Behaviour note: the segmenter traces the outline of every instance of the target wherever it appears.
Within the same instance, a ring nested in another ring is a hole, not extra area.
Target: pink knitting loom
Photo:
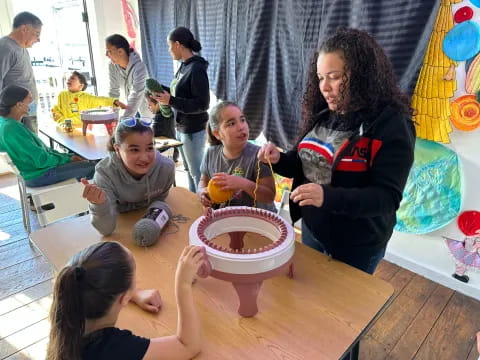
[[[279,216],[269,211],[250,207],[241,206],[239,207],[228,207],[216,210],[207,209],[206,213],[195,221],[191,226],[189,236],[191,244],[205,247],[208,260],[200,269],[198,275],[202,277],[211,276],[215,278],[231,282],[239,297],[240,305],[237,313],[244,317],[253,317],[258,311],[256,300],[263,280],[285,272],[289,277],[293,277],[293,266],[292,259],[295,248],[295,238],[292,226]],[[259,249],[244,249],[243,238],[246,232],[258,233],[272,240],[271,244]],[[227,232],[230,237],[230,249],[220,246],[210,240]]]

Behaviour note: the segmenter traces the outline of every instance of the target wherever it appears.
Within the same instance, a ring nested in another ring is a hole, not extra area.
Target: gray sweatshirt
[[[93,182],[105,191],[107,196],[106,202],[100,205],[89,204],[92,225],[104,236],[110,235],[115,230],[117,213],[121,213],[130,211],[149,206],[154,200],[164,200],[173,184],[175,176],[175,166],[173,161],[163,156],[157,152],[155,163],[149,171],[142,178],[137,180],[128,173],[124,165],[115,152],[111,152],[97,164]]]
[[[37,91],[35,79],[31,63],[29,54],[27,49],[23,48],[13,39],[8,36],[0,38],[0,91],[10,85],[14,85],[21,86],[29,90],[32,94],[34,101],[37,99]]]
[[[129,60],[126,70],[117,64],[109,63],[109,76],[110,84],[109,97],[116,98],[120,98],[120,90],[122,88],[127,98],[127,103],[128,109],[124,112],[123,116],[135,116],[138,110],[142,116],[151,116],[147,104],[144,93],[145,93],[145,84],[147,77],[147,69],[137,52],[134,51],[129,54]]]

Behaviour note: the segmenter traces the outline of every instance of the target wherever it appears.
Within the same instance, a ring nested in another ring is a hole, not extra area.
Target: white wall
[[[443,236],[447,236],[460,241],[465,237],[458,228],[455,220],[445,227],[430,234],[422,236],[398,233],[394,233],[387,249],[386,259],[398,264],[444,285],[480,300],[480,273],[470,270],[466,272],[470,279],[468,284],[462,283],[451,276],[455,269],[455,263],[445,243]],[[472,132],[463,132],[455,129],[450,135],[451,143],[446,145],[458,154],[462,164],[464,179],[464,188],[461,211],[470,210],[480,211],[480,194],[478,190],[480,182],[480,127]],[[457,82],[457,89],[454,98],[465,94],[465,62],[461,62],[456,70]],[[452,6],[453,14],[459,7],[470,6],[474,11],[474,19],[480,24],[480,9],[472,5],[469,0],[466,0]]]

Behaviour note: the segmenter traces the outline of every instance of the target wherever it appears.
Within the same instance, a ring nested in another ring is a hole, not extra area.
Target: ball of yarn
[[[161,229],[159,224],[155,221],[151,219],[142,218],[134,225],[133,238],[134,242],[139,246],[146,247],[154,245],[158,240],[160,235]]]
[[[229,190],[225,191],[223,190],[218,186],[214,183],[213,179],[210,179],[209,183],[208,184],[207,189],[210,200],[214,203],[222,203],[227,201],[233,196],[234,192],[233,190]]]
[[[169,206],[165,202],[159,201],[154,201],[148,208],[146,213],[134,226],[132,234],[133,241],[139,246],[145,247],[154,245],[158,240],[161,232],[168,220],[172,218],[172,212]]]

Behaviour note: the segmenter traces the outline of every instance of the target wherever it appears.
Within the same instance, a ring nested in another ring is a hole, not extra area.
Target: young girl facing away
[[[76,71],[73,71],[67,82],[67,90],[60,92],[57,99],[57,104],[52,109],[52,113],[55,121],[61,123],[66,119],[72,119],[72,126],[83,126],[80,117],[80,112],[86,110],[103,106],[117,106],[123,109],[128,107],[117,99],[109,97],[103,97],[97,96],[84,92],[87,87],[87,81],[84,75]]]
[[[175,293],[178,311],[177,334],[172,336],[149,339],[133,335],[130,331],[117,329],[115,326],[120,310],[130,302],[137,304],[140,308],[156,314],[163,304],[158,290],[140,290],[135,287],[135,261],[130,251],[118,242],[101,242],[92,245],[73,256],[68,263],[58,274],[55,282],[50,317],[51,327],[47,352],[47,360],[94,360],[113,359],[117,360],[190,359],[200,352],[201,344],[201,334],[199,317],[194,303],[192,292],[192,280],[205,259],[200,247],[189,246],[185,248],[179,259],[175,277]]]
[[[207,124],[207,134],[210,145],[205,155],[201,168],[201,177],[198,193],[202,204],[206,207],[212,206],[212,202],[208,196],[207,187],[209,180],[213,179],[215,185],[224,191],[234,191],[234,195],[226,205],[233,206],[254,206],[254,192],[256,185],[258,160],[257,159],[258,146],[248,142],[249,130],[247,120],[238,105],[232,102],[222,101],[211,110],[209,120]],[[258,187],[256,194],[257,206],[268,210],[275,211],[273,203],[275,195],[275,185],[271,171],[268,165],[261,163]]]
[[[150,127],[151,120],[147,118],[139,118],[128,117],[122,119],[117,126],[109,144],[109,154],[96,165],[93,183],[89,184],[86,180],[82,180],[85,186],[83,196],[90,202],[89,207],[92,218],[92,225],[103,235],[109,235],[115,230],[117,213],[122,213],[149,206],[153,201],[165,199],[174,182],[175,176],[175,167],[173,161],[163,156],[155,150],[153,133]]]

